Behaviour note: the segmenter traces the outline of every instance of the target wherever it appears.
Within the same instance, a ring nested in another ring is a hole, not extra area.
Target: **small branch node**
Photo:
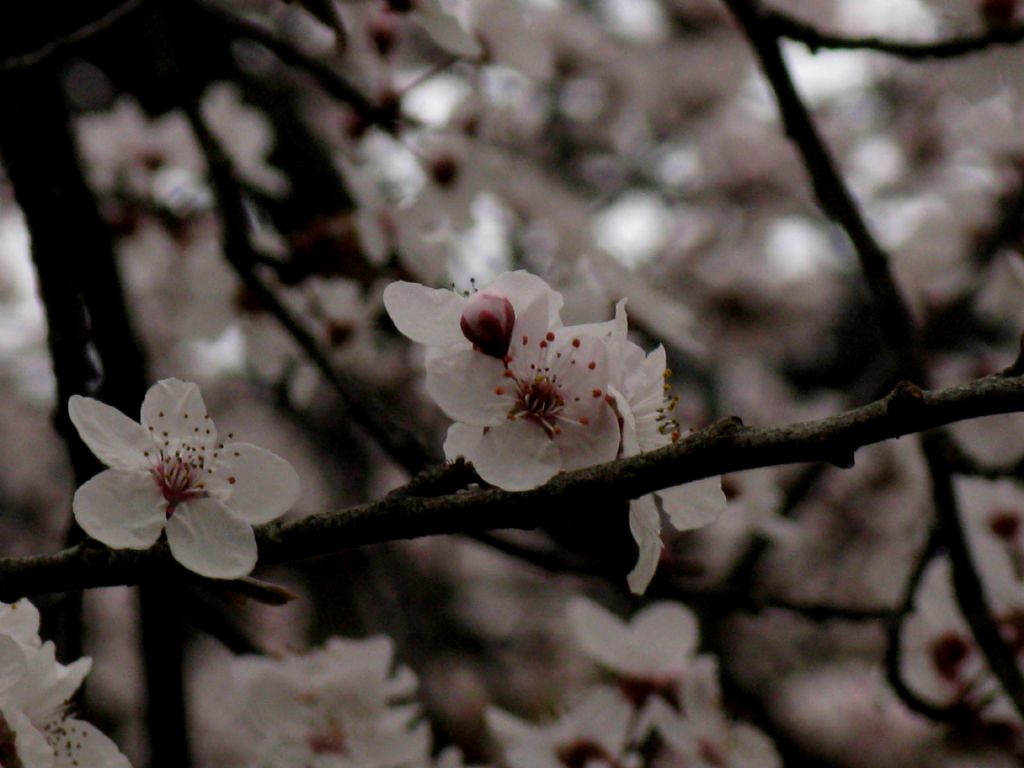
[[[908,418],[919,414],[926,405],[923,390],[915,384],[905,380],[898,383],[889,396],[886,405],[886,410],[889,416],[896,418]]]
[[[1000,374],[1005,377],[1018,377],[1024,375],[1024,333],[1020,338],[1018,352],[1016,360],[1007,368]]]

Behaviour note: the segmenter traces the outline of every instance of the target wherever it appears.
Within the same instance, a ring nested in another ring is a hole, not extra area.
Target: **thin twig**
[[[917,557],[910,575],[905,584],[902,597],[893,617],[886,626],[887,642],[886,652],[884,661],[887,681],[897,695],[909,709],[932,720],[950,722],[960,718],[963,712],[957,707],[946,707],[933,704],[922,699],[903,679],[903,631],[906,619],[913,609],[915,596],[928,565],[937,554],[939,543],[938,529],[933,524],[927,540]]]
[[[366,386],[333,366],[318,341],[299,318],[281,302],[268,284],[255,270],[253,250],[248,238],[248,222],[241,191],[234,178],[230,163],[217,140],[205,125],[196,103],[186,107],[189,122],[206,157],[222,220],[224,255],[246,288],[253,293],[259,305],[271,313],[336,391],[357,423],[401,466],[411,472],[416,472],[428,465],[440,461],[439,453],[429,449],[421,438]]]
[[[1014,651],[1004,640],[985,592],[978,570],[978,565],[971,552],[953,487],[952,474],[944,469],[943,434],[925,435],[922,441],[926,458],[932,468],[932,493],[939,524],[942,543],[946,546],[952,566],[952,576],[956,600],[992,672],[999,681],[1020,716],[1024,718],[1024,676],[1017,664]]]
[[[1024,25],[1004,26],[995,25],[980,33],[960,36],[938,41],[899,41],[873,36],[851,36],[824,31],[808,23],[775,10],[765,10],[762,17],[769,34],[801,42],[814,52],[820,49],[845,50],[870,50],[913,60],[952,58],[984,51],[998,45],[1011,45],[1024,40]]]
[[[836,163],[799,95],[783,59],[778,39],[765,24],[765,13],[757,0],[725,0],[757,55],[765,75],[775,94],[786,133],[800,154],[822,208],[847,234],[859,260],[862,274],[872,295],[880,324],[885,330],[892,347],[904,362],[906,377],[924,383],[924,370],[921,340],[908,306],[893,277],[888,255],[871,233],[852,194],[839,172]]]
[[[106,30],[142,6],[147,0],[126,0],[95,20],[82,26],[67,34],[49,42],[29,52],[0,59],[0,74],[23,70],[41,64],[65,49],[85,41]]]
[[[336,99],[348,105],[370,123],[389,124],[395,118],[395,114],[374,104],[356,87],[331,67],[318,59],[311,57],[292,45],[272,30],[236,12],[214,0],[189,0],[193,5],[226,28],[234,36],[248,39],[261,45],[269,50],[285,63],[309,73],[326,92]]]

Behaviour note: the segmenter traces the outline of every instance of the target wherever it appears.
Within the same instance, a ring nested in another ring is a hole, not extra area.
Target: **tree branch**
[[[745,33],[775,94],[785,131],[800,154],[816,195],[824,211],[845,231],[855,250],[866,282],[874,300],[879,321],[904,365],[907,376],[923,384],[924,369],[921,339],[907,304],[893,278],[887,254],[871,233],[828,148],[819,134],[807,109],[800,97],[783,59],[778,39],[765,23],[766,14],[757,0],[724,0]]]
[[[0,59],[0,74],[27,69],[45,62],[66,49],[91,38],[109,28],[142,6],[146,0],[126,0],[94,20],[29,52]]]
[[[191,0],[192,4],[203,12],[212,20],[220,24],[232,35],[250,40],[265,47],[285,63],[306,72],[312,76],[321,88],[337,100],[348,105],[369,123],[391,125],[397,118],[395,111],[373,103],[359,90],[330,66],[307,55],[287,42],[270,29],[241,15],[213,0]]]
[[[262,527],[257,532],[261,564],[287,562],[381,542],[496,529],[532,529],[552,520],[584,523],[615,508],[609,501],[635,498],[656,490],[721,474],[769,466],[827,460],[845,468],[853,465],[854,452],[861,447],[971,418],[1024,411],[1024,379],[996,374],[960,386],[929,392],[904,385],[871,404],[824,419],[776,427],[747,427],[728,419],[657,451],[559,475],[540,488],[516,493],[491,489],[471,490],[440,497],[407,496],[397,492],[379,500],[338,511]],[[175,565],[164,543],[144,551],[106,549],[91,541],[54,554],[20,558],[0,558],[0,599],[11,600],[25,595],[143,582],[176,571],[181,578],[195,578]]]
[[[891,40],[874,36],[851,36],[823,31],[808,23],[775,10],[767,10],[762,13],[763,22],[769,34],[801,42],[814,52],[820,49],[845,50],[869,50],[918,61],[931,59],[954,58],[984,51],[997,45],[1011,45],[1024,40],[1024,25],[1002,26],[993,26],[981,33],[950,38],[945,40],[920,42]]]
[[[330,361],[319,343],[300,318],[294,315],[277,297],[274,292],[255,270],[253,250],[249,242],[247,216],[241,191],[234,177],[230,163],[219,144],[202,119],[197,102],[186,106],[186,114],[206,158],[222,221],[224,255],[245,286],[293,339],[341,398],[359,425],[401,466],[412,473],[440,460],[439,454],[426,446],[420,436],[361,382],[337,369]]]

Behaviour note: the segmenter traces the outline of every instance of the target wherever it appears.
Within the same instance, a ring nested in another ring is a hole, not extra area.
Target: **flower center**
[[[949,681],[955,681],[959,676],[962,664],[970,653],[970,648],[965,640],[955,633],[950,632],[938,638],[931,646],[932,661],[940,676]]]
[[[531,419],[541,424],[550,437],[561,432],[554,422],[565,405],[565,401],[557,384],[547,376],[539,375],[532,380],[517,380],[517,399],[515,405],[508,415],[511,420],[520,417]]]
[[[557,749],[557,760],[567,768],[583,768],[587,766],[596,764],[605,765],[611,768],[617,765],[615,759],[611,756],[599,745],[594,742],[580,739]]]
[[[620,690],[633,704],[637,710],[641,709],[652,696],[660,696],[676,710],[681,710],[681,704],[676,687],[671,679],[639,678],[624,678],[619,681],[618,686]]]
[[[206,462],[205,452],[185,443],[172,454],[166,453],[161,449],[158,461],[152,467],[151,471],[164,498],[167,502],[166,515],[168,519],[173,515],[177,505],[192,499],[208,496],[203,477]]]
[[[333,726],[326,730],[316,731],[310,734],[307,741],[308,747],[313,754],[331,754],[342,755],[347,754],[348,750],[346,740],[344,735],[339,727]]]

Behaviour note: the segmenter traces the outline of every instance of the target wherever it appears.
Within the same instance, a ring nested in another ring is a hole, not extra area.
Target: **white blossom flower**
[[[242,659],[235,668],[235,677],[247,719],[253,731],[259,734],[253,765],[277,768],[396,768],[427,760],[431,740],[427,723],[417,722],[419,712],[415,706],[395,704],[395,700],[408,697],[417,686],[414,674],[403,666],[393,672],[393,646],[389,638],[383,636],[360,640],[331,639],[322,649],[274,660],[266,657]]]
[[[289,463],[265,449],[241,442],[221,442],[196,384],[166,378],[150,388],[142,404],[140,425],[117,410],[89,397],[73,396],[69,402],[69,414],[83,441],[108,468],[78,488],[73,500],[74,518],[87,534],[113,548],[145,549],[154,544],[165,530],[171,553],[186,568],[211,578],[237,578],[249,573],[256,564],[257,550],[252,526],[277,518],[293,505],[299,494],[299,478]]]
[[[628,623],[596,603],[584,597],[576,597],[569,602],[568,621],[575,640],[589,657],[617,677],[620,689],[637,707],[641,707],[653,696],[663,698],[674,704],[678,704],[685,677],[693,664],[699,640],[697,620],[685,606],[672,602],[657,602],[646,607],[635,615]]]
[[[428,345],[427,390],[435,401],[456,423],[450,428],[445,446],[446,457],[466,456],[486,482],[508,490],[524,490],[541,485],[561,470],[570,470],[610,460],[618,453],[620,436],[617,418],[605,392],[610,368],[606,343],[596,336],[576,333],[573,327],[562,327],[558,315],[563,298],[539,278],[521,271],[501,274],[489,288],[467,297],[448,290],[436,290],[412,283],[393,283],[384,292],[385,307],[400,331],[413,340]]]
[[[434,760],[423,764],[432,768],[487,768],[487,766],[481,765],[476,765],[470,766],[465,764],[462,752],[456,747],[449,747],[441,751]]]
[[[587,327],[593,332],[607,336],[613,362],[609,391],[614,398],[622,424],[622,455],[628,457],[669,445],[681,436],[681,427],[672,417],[677,399],[669,395],[666,355],[663,345],[646,355],[640,347],[626,338],[627,322],[623,301],[619,301],[614,321]],[[639,548],[638,562],[627,578],[631,590],[639,595],[645,591],[656,570],[662,551],[660,505],[673,528],[679,531],[691,530],[714,522],[727,504],[720,477],[711,477],[649,494],[630,502],[630,528]]]
[[[506,764],[511,768],[565,768],[571,766],[585,768],[621,768],[632,763],[629,753],[631,724],[635,713],[629,702],[612,689],[599,687],[592,690],[574,707],[566,712],[555,722],[542,726],[534,725],[497,708],[490,708],[486,714],[487,723],[503,748]]]
[[[39,613],[26,599],[13,604],[0,604],[0,765],[25,768],[71,768],[82,766],[101,768],[129,768],[129,763],[112,741],[91,724],[70,716],[67,705],[91,667],[91,659],[82,658],[67,666],[57,663],[53,642],[41,643],[38,635]]]
[[[389,2],[393,10],[407,12],[412,20],[416,23],[441,47],[455,55],[472,58],[478,57],[483,50],[479,42],[472,33],[467,22],[467,9],[465,0],[402,0]]]
[[[723,712],[716,660],[709,656],[703,656],[695,661],[688,675],[679,709],[675,709],[660,699],[653,700],[645,710],[641,731],[645,728],[655,729],[664,740],[664,748],[652,764],[660,768],[780,768],[782,762],[770,739],[750,724],[731,722]]]
[[[997,734],[1003,743],[1024,744],[1024,727],[1007,697],[990,671],[965,619],[959,611],[954,593],[951,564],[946,557],[934,560],[928,565],[915,598],[914,610],[907,620],[902,637],[901,674],[908,685],[923,699],[938,706],[960,706],[965,714],[972,713],[982,729]],[[1014,651],[1019,663],[1024,656],[1024,606],[1020,598],[1019,584],[1008,569],[995,566],[1001,556],[993,547],[985,549],[985,566],[986,586],[994,613],[1004,639]],[[992,579],[994,570],[1002,571],[1003,578]]]

